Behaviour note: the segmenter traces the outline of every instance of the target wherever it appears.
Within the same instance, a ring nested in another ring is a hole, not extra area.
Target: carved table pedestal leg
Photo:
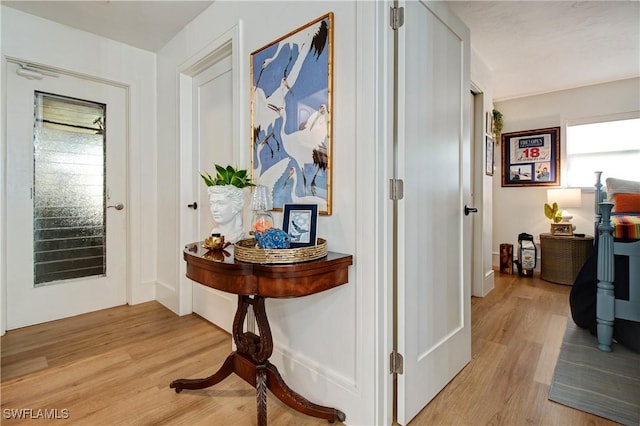
[[[344,421],[346,417],[344,413],[336,409],[315,404],[307,400],[287,386],[276,367],[268,361],[273,351],[273,343],[270,329],[265,309],[265,298],[260,296],[252,296],[238,295],[238,306],[234,319],[232,332],[237,351],[231,353],[218,371],[209,377],[198,379],[179,379],[174,381],[169,385],[178,393],[185,389],[202,389],[215,385],[233,373],[239,376],[256,388],[257,396],[257,418],[259,426],[265,426],[267,422],[267,414],[266,391],[268,389],[285,404],[299,412],[333,422],[337,420]],[[243,331],[243,326],[249,305],[253,307],[259,334]]]

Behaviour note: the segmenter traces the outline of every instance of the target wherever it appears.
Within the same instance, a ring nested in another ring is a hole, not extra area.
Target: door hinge
[[[403,374],[403,356],[399,353],[397,351],[393,351],[390,355],[390,373],[393,374]]]
[[[389,189],[390,191],[390,199],[393,200],[399,200],[403,199],[404,194],[403,185],[403,180],[401,179],[390,179],[389,183],[390,183]]]
[[[393,30],[396,30],[403,26],[404,22],[404,7],[390,7],[390,25]]]

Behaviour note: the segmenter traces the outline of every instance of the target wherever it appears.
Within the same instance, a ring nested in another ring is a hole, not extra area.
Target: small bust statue
[[[218,234],[224,237],[226,241],[233,243],[237,242],[244,237],[242,213],[244,202],[243,193],[242,189],[229,185],[224,185],[220,186],[212,186],[208,187],[210,208],[215,224],[210,234]]]

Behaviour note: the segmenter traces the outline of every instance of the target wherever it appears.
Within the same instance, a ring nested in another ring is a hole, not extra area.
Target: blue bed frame
[[[613,236],[613,227],[611,223],[611,210],[615,204],[605,201],[606,195],[602,188],[601,176],[602,172],[596,172],[595,211],[595,228],[598,236],[597,285],[597,306],[596,310],[598,345],[599,350],[610,352],[613,335],[614,322],[616,318],[640,322],[640,240],[635,242],[615,242]],[[614,287],[615,283],[615,274],[614,255],[622,255],[629,256],[629,300],[615,299]]]

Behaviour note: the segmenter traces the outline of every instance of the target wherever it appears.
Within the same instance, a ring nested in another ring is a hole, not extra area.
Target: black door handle
[[[194,208],[192,209],[197,210],[198,206],[197,202],[194,201],[192,204],[188,204],[189,209],[190,208]]]
[[[469,207],[469,206],[465,204],[464,209],[464,213],[467,217],[470,213],[477,213],[478,209],[473,207]]]

